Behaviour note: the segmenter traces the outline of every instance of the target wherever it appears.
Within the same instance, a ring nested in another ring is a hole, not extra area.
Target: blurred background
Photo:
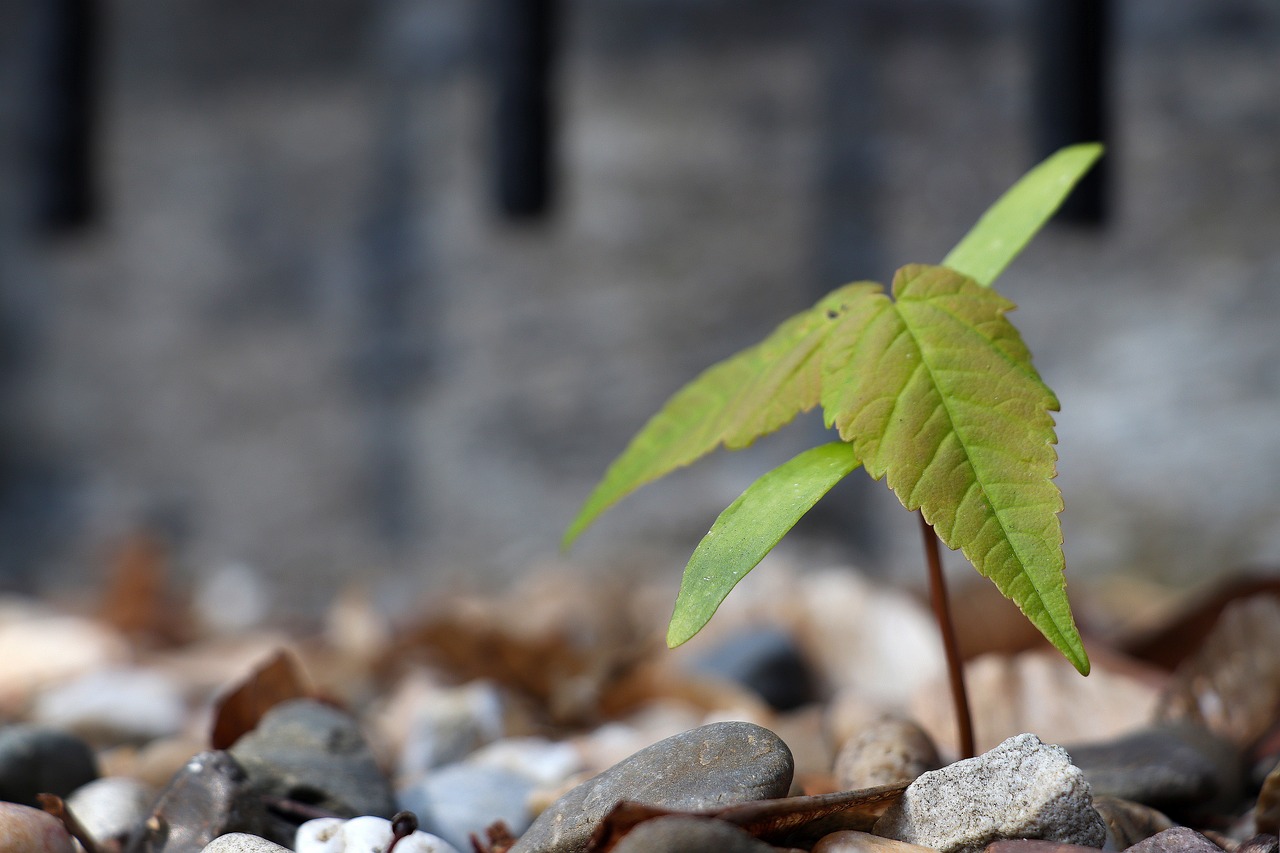
[[[1058,422],[1069,578],[1128,573],[1183,584],[1243,566],[1280,566],[1280,77],[1280,7],[1268,0],[591,0],[192,0],[0,0],[0,585],[16,590],[91,589],[124,550],[151,542],[182,577],[260,583],[277,609],[314,608],[355,576],[387,589],[493,584],[566,559],[581,572],[640,571],[674,580],[701,533],[753,477],[824,437],[817,418],[649,487],[607,516],[563,559],[557,539],[605,467],[650,414],[685,381],[847,280],[888,280],[903,262],[937,262],[1006,186],[1058,145],[1097,138],[1109,145],[1105,168],[999,282],[1042,373],[1063,403]],[[857,474],[822,503],[790,544],[882,574],[921,580],[915,524],[883,486]]]

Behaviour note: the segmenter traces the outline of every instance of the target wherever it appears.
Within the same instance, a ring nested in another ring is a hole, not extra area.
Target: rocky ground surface
[[[1131,585],[1075,602],[1095,668],[1085,679],[1038,640],[1012,608],[981,585],[955,594],[980,756],[959,761],[940,654],[927,608],[912,595],[841,568],[800,574],[774,565],[735,593],[704,634],[676,652],[661,647],[670,591],[540,573],[499,595],[442,597],[415,609],[415,618],[393,625],[355,589],[340,596],[315,629],[218,631],[202,624],[195,609],[136,572],[123,572],[94,612],[16,598],[0,601],[0,853],[186,853],[401,851],[405,853],[529,853],[730,851],[1069,853],[1076,849],[1276,853],[1280,789],[1280,583],[1248,578],[1181,598]]]

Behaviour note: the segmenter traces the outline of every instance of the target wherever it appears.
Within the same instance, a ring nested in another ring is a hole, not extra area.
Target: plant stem
[[[962,664],[948,601],[937,535],[921,514],[917,513],[920,522],[928,570],[931,605],[942,636],[953,702],[956,714],[960,759],[975,757],[975,747],[971,716],[963,676]]]

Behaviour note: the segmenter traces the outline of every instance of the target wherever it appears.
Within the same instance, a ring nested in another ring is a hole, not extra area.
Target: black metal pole
[[[1108,0],[1038,0],[1034,42],[1035,87],[1033,101],[1034,139],[1038,160],[1064,146],[1080,142],[1101,141],[1110,148],[1110,54],[1111,4]],[[1112,153],[1091,170],[1074,190],[1058,213],[1059,221],[1095,226],[1104,224],[1109,212]]]
[[[555,146],[553,81],[557,8],[557,0],[495,0],[491,54],[495,92],[493,120],[496,200],[500,213],[512,219],[536,219],[548,213],[554,199]]]

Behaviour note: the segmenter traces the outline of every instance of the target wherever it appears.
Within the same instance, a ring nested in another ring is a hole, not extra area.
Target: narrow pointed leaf
[[[837,483],[858,466],[852,446],[843,442],[832,442],[808,450],[760,477],[721,514],[695,550],[686,568],[669,627],[667,641],[671,648],[682,644],[702,629],[734,586],[763,559],[790,529]]]
[[[816,407],[820,396],[821,370],[819,356],[822,342],[838,315],[838,307],[845,296],[876,285],[855,284],[836,289],[813,307],[787,320],[762,342],[712,366],[677,392],[646,424],[607,471],[566,532],[562,544],[567,548],[598,515],[636,489],[704,456],[721,446],[737,450],[789,423],[798,414]]]
[[[944,267],[907,266],[895,276],[892,301],[884,292],[863,291],[856,297],[824,345],[822,406],[828,425],[834,424],[873,478],[884,477],[907,509],[919,509],[948,547],[960,549],[978,571],[989,578],[1083,674],[1090,668],[1066,598],[1060,522],[1061,496],[1052,479],[1057,474],[1053,412],[1058,401],[1037,375],[1018,333],[1004,316],[1014,305],[972,279]]]
[[[1063,148],[1031,170],[987,210],[977,223],[943,261],[942,265],[968,276],[984,286],[990,285],[1052,216],[1079,181],[1102,155],[1103,147],[1095,142]]]

